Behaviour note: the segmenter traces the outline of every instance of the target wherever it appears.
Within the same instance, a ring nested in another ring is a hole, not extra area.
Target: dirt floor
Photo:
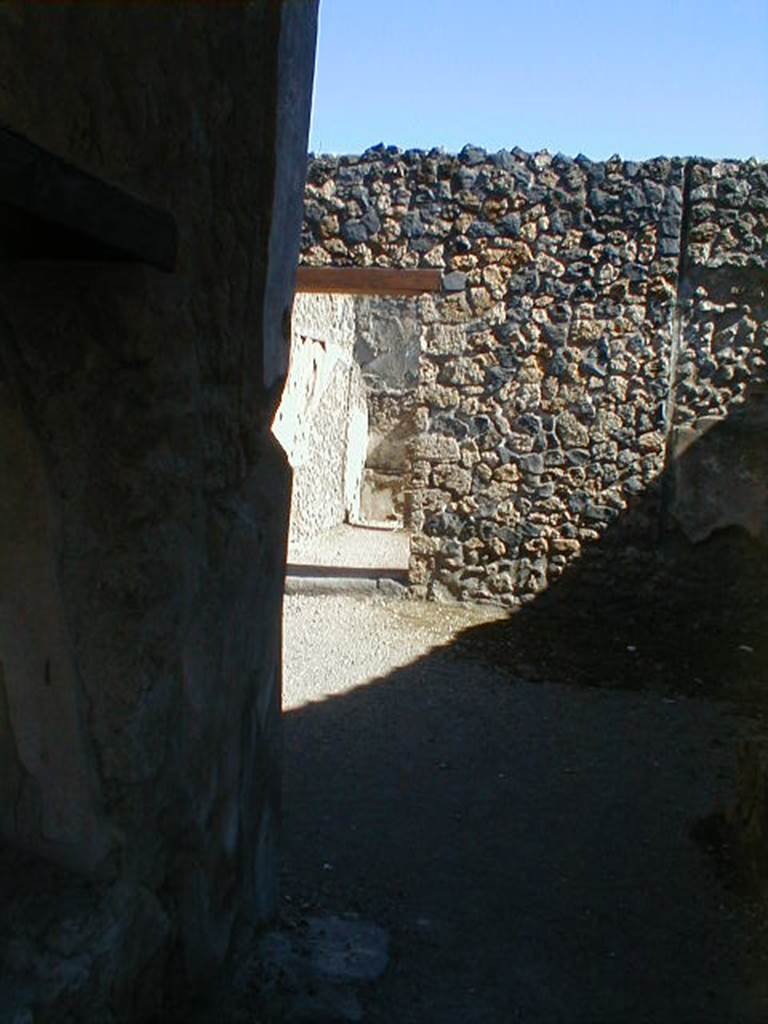
[[[400,570],[405,576],[409,562],[410,536],[405,530],[388,527],[378,527],[366,525],[352,525],[344,523],[318,537],[312,537],[303,541],[291,541],[288,552],[289,572],[297,566],[320,566],[328,570],[338,567],[345,569],[377,569]]]
[[[765,733],[760,702],[737,701],[704,655],[714,642],[687,642],[675,650],[673,625],[660,620],[654,633],[640,600],[605,613],[583,598],[575,613],[571,593],[568,613],[538,602],[510,618],[497,611],[373,598],[291,596],[286,607],[282,928],[300,937],[318,913],[377,924],[389,933],[389,965],[378,980],[358,986],[358,1004],[281,1017],[308,1022],[364,1019],[372,1024],[640,1024],[736,1024],[768,1021],[768,964],[763,905],[740,887],[700,840],[702,822],[734,801],[736,751],[744,739]],[[759,674],[754,662],[764,638],[721,631],[717,649],[730,644],[731,677],[754,688]]]

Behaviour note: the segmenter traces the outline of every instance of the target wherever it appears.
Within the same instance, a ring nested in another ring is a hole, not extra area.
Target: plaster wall
[[[273,432],[286,452],[293,471],[290,541],[306,540],[349,520],[357,518],[368,434],[368,418],[365,388],[361,371],[354,358],[355,334],[355,314],[353,300],[347,296],[298,294],[293,305],[290,369],[288,380],[273,426]]]
[[[694,161],[688,169],[689,203],[679,294],[679,327],[674,363],[670,446],[669,519],[693,542],[703,541],[728,527],[739,527],[764,545],[768,537],[768,471],[762,455],[766,442],[766,406],[768,343],[768,253],[765,242],[768,225],[768,169],[763,165]]]
[[[269,430],[287,365],[289,313],[298,240],[317,8],[313,0],[265,1],[242,5],[129,5],[4,3],[0,8],[0,120],[38,145],[174,214],[180,233],[178,267],[171,275],[129,263],[6,263],[0,282],[0,592],[0,825],[2,844],[0,1019],[138,1021],[160,1012],[165,998],[199,997],[244,931],[275,910],[280,681],[280,618],[289,494],[289,466]]]

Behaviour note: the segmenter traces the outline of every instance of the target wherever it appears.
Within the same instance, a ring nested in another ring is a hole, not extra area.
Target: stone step
[[[378,593],[391,597],[403,597],[407,595],[407,571],[399,569],[364,569],[333,566],[300,565],[288,564],[285,583],[285,593],[319,596],[338,594],[368,595]]]

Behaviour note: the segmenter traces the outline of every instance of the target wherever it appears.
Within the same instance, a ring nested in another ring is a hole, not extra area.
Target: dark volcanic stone
[[[341,227],[340,232],[342,238],[345,243],[350,246],[366,242],[370,234],[361,220],[354,219],[345,222]]]
[[[402,218],[401,225],[401,230],[404,237],[410,239],[421,237],[424,233],[424,226],[419,211],[408,213]]]
[[[463,291],[466,286],[466,274],[459,271],[453,271],[444,275],[442,279],[442,287],[444,292],[456,292]]]
[[[469,227],[467,231],[467,235],[470,239],[487,238],[495,238],[498,232],[496,227],[488,222],[480,220],[475,220]]]
[[[562,346],[566,343],[568,334],[568,328],[567,324],[559,323],[550,323],[548,322],[542,325],[542,335],[545,341],[550,345],[554,347]]]
[[[424,531],[428,536],[458,536],[461,532],[464,522],[463,518],[456,513],[442,512],[429,518],[425,524]]]
[[[370,208],[361,219],[361,222],[370,236],[378,233],[381,227],[380,219],[375,209]]]
[[[539,474],[543,472],[544,468],[544,463],[543,456],[538,453],[533,453],[520,458],[520,467],[524,472],[532,474]]]
[[[459,159],[467,165],[472,166],[482,163],[487,158],[487,153],[485,149],[468,144],[459,152]]]
[[[501,149],[490,157],[493,164],[503,170],[509,170],[514,166],[515,160],[507,149]]]
[[[466,167],[460,167],[453,177],[452,183],[455,190],[459,192],[472,189],[474,187],[477,176],[477,172]]]
[[[422,254],[428,252],[436,246],[438,240],[433,236],[423,235],[418,237],[411,239],[409,247],[412,252]]]
[[[521,224],[521,216],[517,213],[511,213],[500,219],[497,224],[497,229],[500,234],[513,238],[518,238],[520,234]]]
[[[680,249],[679,237],[661,237],[658,242],[657,251],[660,256],[678,256]]]

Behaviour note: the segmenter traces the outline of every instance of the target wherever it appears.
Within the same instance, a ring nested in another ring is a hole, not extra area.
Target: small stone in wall
[[[448,362],[443,366],[441,374],[441,383],[460,385],[465,395],[469,392],[465,385],[478,385],[484,383],[485,375],[482,368],[473,359],[461,358]]]
[[[417,534],[412,538],[411,547],[411,554],[425,558],[432,556],[439,550],[439,542],[437,538],[428,536],[421,534]]]
[[[535,356],[530,356],[521,362],[517,375],[517,379],[522,383],[538,383],[542,381],[544,373],[538,360]]]
[[[475,440],[472,439],[462,444],[461,449],[461,463],[466,468],[471,468],[479,462],[480,458],[479,448]]]
[[[436,384],[432,384],[424,388],[423,397],[432,407],[442,409],[454,408],[459,405],[460,399],[457,389]]]
[[[462,291],[468,282],[468,273],[478,266],[479,260],[475,254],[456,253],[450,257],[449,265],[451,266],[453,272],[461,272],[464,279],[464,284],[461,289]]]
[[[507,547],[503,541],[497,537],[492,537],[487,543],[486,548],[489,553],[497,558],[501,558],[505,556],[507,552]]]
[[[426,352],[436,355],[458,355],[464,352],[467,345],[467,335],[464,326],[436,323],[428,326],[424,335],[424,348]]]
[[[494,304],[494,298],[486,287],[475,287],[470,289],[470,299],[473,309],[476,314],[480,315],[490,309]]]
[[[504,298],[506,289],[506,285],[511,272],[506,267],[490,265],[485,267],[482,274],[483,281],[493,298],[498,300]]]
[[[330,256],[339,257],[346,257],[349,255],[349,251],[346,245],[338,237],[333,239],[329,239],[326,244],[327,252]]]
[[[569,340],[574,344],[591,344],[597,341],[603,332],[603,328],[601,324],[590,319],[578,319],[572,326]]]
[[[558,417],[556,430],[558,435],[564,446],[585,447],[589,442],[589,431],[572,413],[565,411]]]
[[[319,231],[321,238],[326,239],[337,234],[339,230],[339,220],[337,214],[328,214],[320,220]]]
[[[440,512],[448,506],[451,500],[451,494],[448,492],[439,488],[427,488],[422,495],[422,508],[425,513],[436,512]]]
[[[306,250],[303,254],[304,259],[306,264],[312,266],[323,266],[332,263],[332,258],[330,254],[326,249],[319,245],[315,245]]]
[[[494,479],[503,484],[515,483],[519,478],[520,474],[517,464],[513,462],[509,462],[496,468],[493,474]]]
[[[365,244],[358,244],[351,247],[351,254],[355,264],[364,267],[371,266],[373,262],[373,254],[371,248]]]
[[[466,286],[466,274],[459,271],[453,271],[444,275],[442,281],[442,287],[445,292],[459,292],[464,290]]]
[[[359,220],[349,220],[343,224],[340,232],[343,240],[348,246],[353,246],[367,241],[369,233],[364,224]]]
[[[523,456],[520,460],[520,465],[523,471],[529,474],[537,475],[543,472],[544,468],[544,461],[543,456],[538,452]]]
[[[434,462],[458,462],[460,458],[460,452],[458,443],[455,438],[436,435],[422,435],[413,440],[413,458]]]
[[[435,467],[432,476],[435,485],[462,497],[470,493],[472,481],[472,474],[466,469],[461,468],[457,465],[452,464],[447,466],[441,465]]]
[[[446,323],[457,324],[464,324],[472,319],[472,311],[465,293],[461,292],[447,296],[441,306],[441,317]]]
[[[443,268],[445,265],[444,245],[439,244],[425,253],[422,258],[422,262],[426,267],[433,268]]]
[[[638,447],[641,452],[645,453],[658,452],[663,448],[663,436],[657,431],[653,431],[641,435],[638,439]]]

